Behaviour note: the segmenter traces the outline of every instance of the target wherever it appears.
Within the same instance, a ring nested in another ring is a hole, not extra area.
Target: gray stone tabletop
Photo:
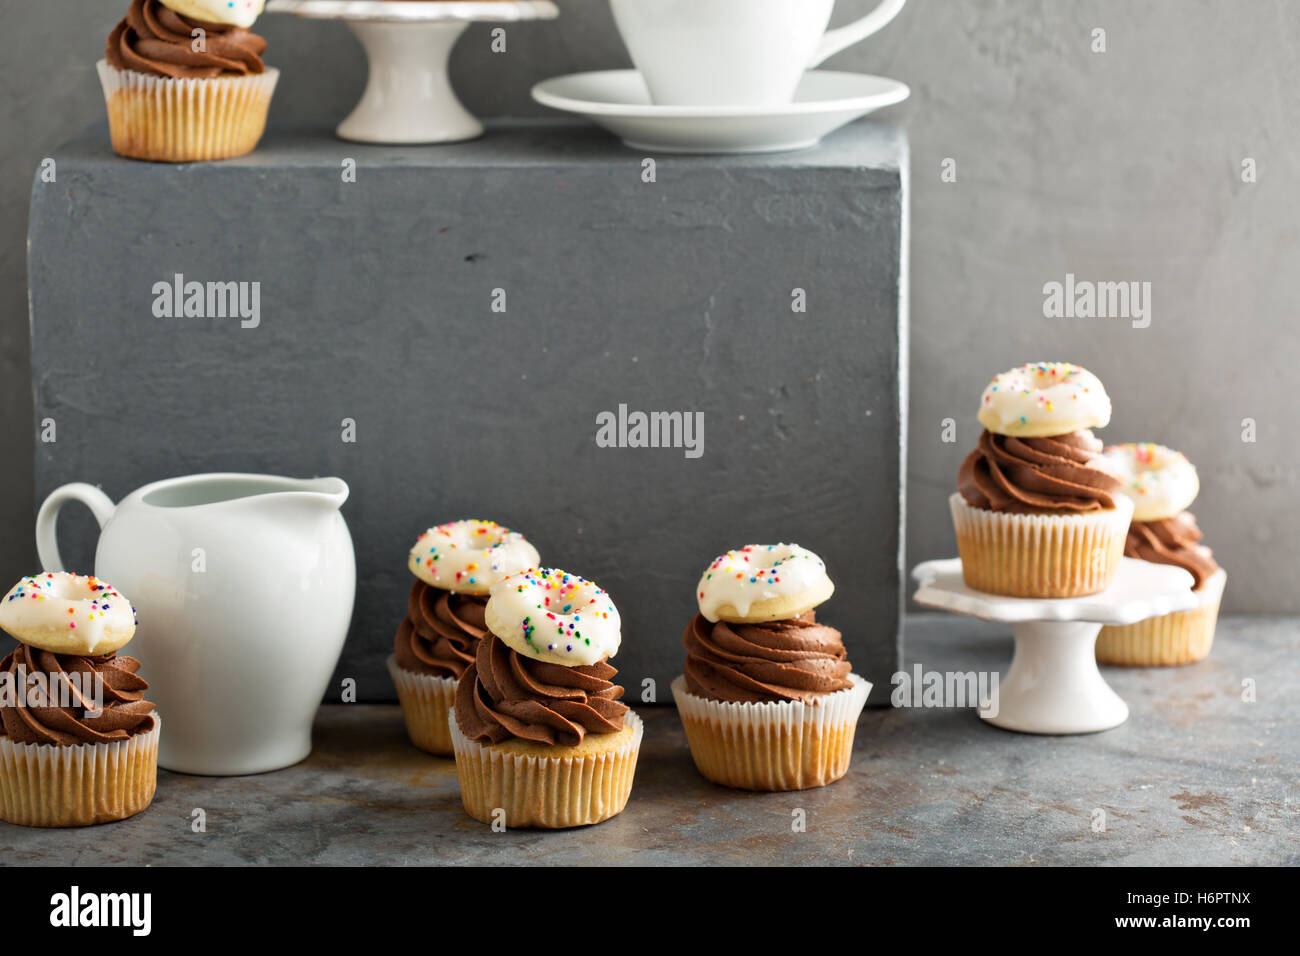
[[[1300,754],[1300,681],[1293,661],[1300,620],[1273,618],[1223,619],[1210,660],[1179,669],[1104,669],[1105,676],[1133,710],[1128,723],[1104,734],[1058,738],[1017,735],[983,725],[970,710],[877,708],[865,713],[858,727],[855,760],[847,777],[824,790],[754,795],[713,786],[696,775],[674,710],[642,707],[647,729],[631,800],[624,814],[597,827],[560,832],[493,832],[462,813],[453,761],[426,757],[407,744],[398,708],[388,705],[328,705],[318,716],[315,753],[298,767],[256,777],[216,779],[162,773],[152,808],[130,821],[86,830],[41,831],[0,824],[0,856],[6,863],[91,865],[386,864],[641,864],[1239,865],[1300,863],[1300,806],[1296,783]],[[920,616],[907,619],[907,666],[944,671],[1006,667],[1012,640],[1001,628],[962,619]],[[191,832],[196,807],[206,814],[206,833]],[[797,810],[806,815],[806,832],[793,831]]]
[[[106,123],[97,123],[56,151],[57,161],[70,163],[75,169],[110,168],[121,174],[155,182],[161,176],[192,177],[215,173],[229,176],[232,182],[247,182],[248,170],[293,168],[338,170],[343,159],[354,158],[359,166],[455,169],[540,169],[584,165],[639,164],[648,153],[627,148],[616,137],[590,124],[563,119],[496,119],[488,120],[484,137],[459,143],[428,145],[373,145],[344,141],[318,126],[278,126],[269,131],[256,150],[245,156],[218,162],[165,165],[126,161],[112,153]],[[793,152],[716,155],[665,154],[656,156],[657,162],[672,167],[715,168],[730,170],[769,169],[779,170],[844,168],[879,171],[878,183],[887,183],[906,164],[907,144],[905,129],[897,123],[875,119],[854,123],[827,137],[817,148]],[[870,187],[871,179],[858,181]]]

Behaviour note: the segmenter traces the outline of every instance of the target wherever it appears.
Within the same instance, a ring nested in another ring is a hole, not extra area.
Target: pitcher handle
[[[70,483],[55,489],[45,500],[39,510],[36,522],[36,540],[38,556],[44,570],[52,572],[63,571],[64,567],[58,548],[57,535],[57,517],[62,505],[69,501],[79,501],[88,507],[102,529],[114,512],[115,506],[112,500],[98,488],[86,483]]]
[[[883,0],[874,10],[858,20],[843,27],[828,31],[822,39],[808,68],[816,67],[831,56],[877,32],[895,18],[905,4],[906,0]]]

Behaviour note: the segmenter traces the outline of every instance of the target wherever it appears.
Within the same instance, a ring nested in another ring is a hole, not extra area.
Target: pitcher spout
[[[269,526],[278,528],[280,533],[291,539],[296,535],[303,535],[306,540],[339,522],[341,509],[349,496],[350,489],[346,482],[336,476],[306,479],[282,479],[280,485],[235,504],[237,509],[242,503],[245,516],[254,517]]]
[[[296,489],[288,489],[281,494],[290,495],[300,495],[324,509],[338,511],[346,501],[350,492],[349,486],[342,479],[335,477],[322,477],[302,480]]]

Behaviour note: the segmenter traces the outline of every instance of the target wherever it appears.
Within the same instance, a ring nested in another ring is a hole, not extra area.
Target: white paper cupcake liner
[[[703,776],[717,783],[744,789],[768,791],[800,790],[825,785],[843,776],[849,767],[856,724],[873,685],[856,674],[849,674],[853,687],[824,696],[814,703],[795,702],[721,702],[697,696],[688,692],[684,675],[676,678],[671,688],[696,766]]]
[[[457,682],[457,678],[420,674],[402,669],[397,663],[394,654],[387,658],[387,667],[398,694],[410,740],[418,748],[435,755],[449,757],[454,753],[448,726],[448,715],[453,712]]]
[[[1115,509],[1066,514],[1016,514],[976,508],[968,504],[958,492],[949,498],[965,583],[973,589],[993,594],[1037,598],[1076,597],[1100,592],[1110,584],[1118,570],[1134,506],[1130,499],[1117,495]]]
[[[111,139],[115,153],[132,158],[168,162],[219,160],[244,155],[254,150],[264,131],[268,109],[280,72],[270,66],[261,74],[203,79],[175,79],[116,69],[103,59],[96,63],[108,110]]]
[[[162,721],[154,714],[154,729],[122,741],[68,746],[16,743],[7,736],[0,736],[0,819],[16,824],[37,827],[61,827],[84,826],[125,819],[145,809],[152,800],[156,788],[158,743]]]
[[[1173,666],[1193,663],[1208,657],[1213,643],[1222,596],[1226,585],[1226,573],[1221,567],[1204,582],[1197,594],[1199,602],[1197,608],[1168,614],[1123,626],[1105,626],[1099,633],[1096,646],[1096,657],[1100,663],[1119,666]]]
[[[464,736],[451,714],[448,726],[454,747],[463,806],[469,815],[485,823],[495,823],[499,817],[507,828],[566,828],[598,823],[620,813],[625,807],[631,791],[643,730],[642,721],[634,711],[627,711],[624,724],[633,731],[617,748],[585,756],[552,757],[520,754],[501,749],[502,745],[483,745]]]

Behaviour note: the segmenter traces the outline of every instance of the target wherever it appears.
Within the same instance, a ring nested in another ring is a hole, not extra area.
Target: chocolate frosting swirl
[[[3,734],[18,743],[51,744],[65,746],[103,743],[128,739],[134,735],[151,731],[154,726],[154,704],[142,698],[149,684],[136,673],[140,666],[138,659],[111,654],[100,656],[61,655],[20,644],[0,664],[0,671],[10,675],[14,692],[30,703],[34,674],[43,674],[48,706],[0,705],[0,719]],[[88,716],[86,711],[94,709],[94,701],[80,695],[77,688],[88,689],[87,680],[101,680],[102,698],[99,716]],[[25,672],[27,690],[19,683]],[[70,706],[59,706],[66,696]],[[68,679],[71,674],[79,675],[75,681]]]
[[[1194,517],[1190,512],[1185,511],[1171,518],[1146,522],[1131,522],[1123,551],[1126,556],[1154,563],[1178,566],[1190,572],[1195,580],[1194,588],[1199,590],[1205,582],[1219,567],[1213,558],[1211,549],[1199,543],[1203,536]]]
[[[395,662],[404,670],[434,676],[459,678],[474,661],[477,644],[488,632],[484,620],[485,596],[459,594],[436,588],[417,580],[408,595],[408,616],[401,622],[395,637]]]
[[[1104,446],[1087,428],[1064,435],[1033,438],[1020,438],[983,431],[976,448],[969,453],[960,466],[957,482],[958,490],[966,502],[974,507],[997,512],[1026,513],[1051,512],[1084,512],[1113,508],[1122,483],[1107,470],[1103,454]]]
[[[625,689],[611,681],[619,672],[605,661],[593,665],[569,666],[536,660],[518,653],[491,633],[478,644],[476,659],[456,686],[455,715],[460,731],[467,737],[483,743],[498,743],[512,737],[548,745],[577,746],[587,733],[606,734],[622,731],[628,707],[620,701]]]
[[[850,667],[840,631],[816,622],[814,609],[796,618],[762,623],[710,622],[698,613],[687,626],[682,639],[686,649],[685,677],[688,690],[696,696],[728,702],[812,701],[822,696],[851,687]]]
[[[205,22],[184,16],[164,6],[157,0],[133,0],[127,14],[112,31],[106,44],[106,58],[113,68],[169,78],[207,78],[264,73],[265,68],[261,55],[267,47],[265,39],[247,29],[227,24]],[[192,32],[196,27],[205,31],[205,49],[201,52],[195,50]]]

